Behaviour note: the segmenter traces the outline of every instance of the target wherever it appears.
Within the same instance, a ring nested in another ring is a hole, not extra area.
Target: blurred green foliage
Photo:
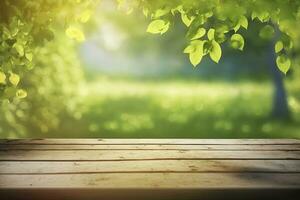
[[[61,137],[61,133],[65,137],[80,137],[151,138],[266,138],[300,138],[300,101],[295,95],[299,90],[293,83],[289,83],[289,103],[294,116],[294,121],[282,121],[270,120],[269,113],[271,109],[272,87],[271,82],[239,82],[238,84],[213,81],[209,82],[205,81],[180,79],[162,80],[136,80],[104,77],[89,83],[83,89],[84,109],[81,120],[77,122],[71,119],[66,119],[59,129],[51,133],[50,137]],[[28,137],[35,137],[35,133],[31,133]]]
[[[14,98],[11,102],[7,100],[2,101],[0,111],[0,133],[1,137],[24,137],[33,132],[39,133],[43,135],[58,127],[62,122],[63,118],[67,116],[76,118],[80,118],[80,111],[79,86],[84,83],[83,74],[76,52],[76,43],[68,39],[64,33],[57,34],[54,40],[37,49],[35,55],[34,63],[37,67],[33,68],[29,73],[25,73],[22,80],[24,85],[27,89],[28,95],[25,99]]]
[[[55,1],[49,0],[1,0],[0,3],[0,102],[4,99],[12,101],[15,98],[23,98],[27,96],[22,80],[26,73],[31,73],[30,68],[31,70],[34,66],[36,56],[37,48],[45,46],[47,41],[53,40],[56,32],[60,32],[65,30],[67,26],[74,26],[71,32],[69,35],[78,40],[80,34],[81,32],[76,31],[75,25],[80,26],[80,23],[83,23],[87,21],[89,17],[89,9],[94,6],[97,1],[81,0],[59,0]]]

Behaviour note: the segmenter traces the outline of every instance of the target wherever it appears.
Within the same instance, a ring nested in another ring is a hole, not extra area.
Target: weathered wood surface
[[[0,199],[106,199],[110,200],[117,199],[240,199],[300,199],[300,141],[293,139],[279,139],[271,140],[265,139],[243,140],[223,139],[219,140],[208,139],[96,139],[28,139],[24,140],[0,140]]]
[[[230,144],[228,145],[237,144],[243,144],[247,145],[258,144],[270,145],[277,144],[277,145],[284,144],[300,144],[300,140],[296,139],[238,139],[11,139],[13,140],[5,139],[0,139],[0,144],[26,144],[30,145],[35,144],[56,144],[54,145],[60,144],[64,145],[69,144],[97,144],[101,145],[108,144],[114,145],[119,144],[123,145],[126,144],[140,144],[138,145],[144,144],[148,145],[149,144],[168,144],[172,145],[181,144],[214,144],[218,145],[223,144]]]

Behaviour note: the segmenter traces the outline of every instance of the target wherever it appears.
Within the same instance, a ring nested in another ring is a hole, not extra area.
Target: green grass
[[[65,119],[59,129],[48,136],[53,137],[78,137],[145,138],[279,138],[283,137],[292,138],[300,138],[300,124],[299,120],[300,112],[300,102],[291,96],[289,100],[295,119],[291,122],[272,121],[269,117],[272,100],[272,92],[271,85],[267,83],[254,83],[250,82],[233,84],[221,82],[217,83],[216,82],[182,81],[178,80],[170,81],[148,81],[112,80],[100,79],[100,80],[89,83],[81,89],[84,108],[84,112],[81,119],[77,121],[69,119]]]

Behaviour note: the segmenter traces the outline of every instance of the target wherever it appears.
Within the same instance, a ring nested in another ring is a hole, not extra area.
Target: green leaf
[[[211,30],[210,28],[207,34],[207,36],[209,40],[213,40],[214,38],[215,33],[215,29],[211,28]]]
[[[241,26],[240,22],[238,22],[233,29],[236,33],[240,28]]]
[[[175,8],[171,9],[172,16],[173,15],[175,15],[177,11],[180,13],[184,13],[183,6],[184,5],[180,5]]]
[[[257,17],[258,17],[258,19],[262,22],[267,22],[269,20],[270,16],[268,12],[264,11],[260,13],[259,13]]]
[[[198,39],[204,36],[206,32],[205,28],[199,28],[196,33],[191,39],[191,40]]]
[[[6,75],[2,72],[0,70],[0,84],[6,84]]]
[[[268,21],[270,17],[269,13],[265,11],[261,12],[257,12],[253,11],[251,17],[253,21],[256,17],[257,18],[262,22],[266,22]]]
[[[84,23],[85,23],[89,20],[92,13],[91,10],[84,10],[86,11],[82,12],[78,18],[79,22]]]
[[[256,18],[257,18],[258,15],[257,12],[253,11],[251,15],[251,19],[254,20]]]
[[[209,18],[213,16],[213,12],[211,11],[207,12],[203,15],[207,18]]]
[[[278,53],[283,49],[283,42],[281,41],[277,41],[275,45],[275,52]]]
[[[19,98],[23,98],[27,97],[27,92],[25,90],[21,89],[19,89],[18,91],[17,89],[16,96]]]
[[[191,53],[190,53],[189,57],[191,62],[194,67],[195,67],[201,62],[203,55],[200,51],[196,51]]]
[[[26,56],[27,60],[31,62],[33,57],[33,54],[31,53],[25,53],[25,58]]]
[[[168,29],[170,24],[170,22],[163,20],[158,19],[160,20],[155,20],[153,21],[148,25],[147,32],[151,33],[156,34],[160,33],[161,34],[165,33]]]
[[[203,56],[203,53],[199,51],[195,51],[195,52],[190,53],[189,57],[190,61],[195,68],[201,61]]]
[[[168,31],[170,23],[168,21],[165,27],[164,25],[164,27],[161,31],[161,35]]]
[[[198,40],[193,40],[190,45],[184,50],[185,53],[189,53],[189,57],[190,61],[193,65],[194,67],[198,65],[201,61],[203,56],[203,49],[204,41]]]
[[[236,49],[243,50],[244,46],[244,38],[239,34],[233,34],[231,37],[231,42],[230,40],[232,48]]]
[[[161,8],[155,11],[155,13],[153,17],[156,18],[158,18],[167,14],[170,12],[170,8],[168,7],[164,7],[166,8]]]
[[[79,42],[81,42],[85,40],[85,37],[83,32],[79,29],[75,27],[70,26],[66,31],[66,35],[71,38],[77,40]]]
[[[20,56],[24,56],[24,48],[21,44],[17,43],[16,42],[13,46],[16,50]]]
[[[20,79],[19,75],[15,74],[16,73],[11,73],[9,79],[10,82],[15,86],[17,86],[20,80]]]
[[[280,39],[280,42],[281,40],[283,44],[283,48],[286,50],[291,50],[293,47],[293,42],[290,37],[291,36],[286,35],[288,34],[283,34]]]
[[[277,57],[276,61],[277,67],[278,65],[279,70],[285,74],[287,73],[290,68],[291,64],[291,62],[289,58],[284,55],[281,55]]]
[[[273,37],[275,33],[274,29],[271,25],[267,25],[263,27],[260,31],[259,36],[264,39],[269,39],[273,38]]]
[[[246,29],[248,28],[248,22],[247,18],[243,15],[240,17],[239,24]]]
[[[190,53],[194,51],[195,47],[192,45],[190,45],[186,47],[183,52],[186,53]]]
[[[220,59],[222,54],[222,50],[219,44],[220,43],[218,43],[214,40],[212,40],[212,47],[209,54],[210,54],[211,59],[215,62],[218,63]]]
[[[220,32],[218,33],[217,31],[215,34],[215,41],[219,43],[219,44],[223,43],[226,39],[226,37],[224,33]]]
[[[185,13],[181,13],[181,18],[184,24],[188,27],[190,26],[192,22],[195,18],[194,16],[190,17],[188,17]]]

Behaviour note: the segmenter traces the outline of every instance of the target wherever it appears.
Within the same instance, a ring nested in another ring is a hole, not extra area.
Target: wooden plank
[[[262,139],[254,140],[248,139],[244,140],[178,139],[86,139],[54,139],[30,140],[0,140],[0,193],[1,199],[21,199],[25,196],[29,199],[84,199],[137,199],[135,195],[139,194],[140,199],[153,199],[156,193],[155,199],[175,199],[181,196],[180,200],[193,199],[203,199],[214,196],[221,200],[227,194],[232,200],[238,193],[241,200],[248,197],[262,199],[262,194],[266,195],[267,199],[285,199],[292,196],[300,197],[300,140],[266,140]]]
[[[128,144],[122,145],[67,145],[63,144],[59,145],[54,145],[56,144],[50,145],[47,144],[43,145],[26,145],[22,144],[14,145],[13,144],[7,145],[0,144],[0,150],[224,150],[222,151],[231,150],[235,150],[246,151],[257,150],[264,151],[262,150],[274,151],[283,150],[296,151],[300,151],[300,145],[255,145],[257,144],[251,145],[241,145],[237,144],[227,145],[184,145],[185,144],[179,145],[158,145],[154,144],[146,145],[132,145]]]
[[[132,172],[141,173],[174,172],[194,172],[192,173],[201,172],[241,172],[245,173],[250,172],[279,172],[283,173],[300,172],[300,160],[254,160],[250,162],[246,160],[163,160],[165,161],[157,160],[153,160],[151,161],[119,161],[97,162],[29,162],[31,161],[19,162],[14,161],[6,162],[0,162],[0,174],[52,174],[75,173],[134,173]]]
[[[79,151],[73,150],[63,150],[65,151],[57,150],[46,151],[36,150],[23,151],[21,150],[0,150],[0,160],[4,161],[31,160],[61,160],[70,161],[85,160],[89,161],[96,160],[100,161],[117,160],[153,160],[157,159],[161,160],[174,159],[239,159],[268,159],[266,160],[275,159],[300,159],[300,151],[216,151],[210,151],[204,150],[200,151],[192,150],[171,150],[167,151],[161,150],[154,150],[150,151],[146,150],[138,150],[140,151],[132,150],[83,150]]]
[[[235,144],[262,144],[266,145],[275,144],[281,145],[280,144],[286,145],[284,144],[300,144],[300,140],[294,139],[271,139],[273,140],[267,139],[16,139],[12,140],[6,139],[1,139],[0,144],[57,144],[76,144],[74,145],[83,144],[114,144],[112,145],[122,144],[178,144],[230,144],[228,145]]]
[[[242,189],[244,188],[251,189],[260,188],[258,189],[293,188],[300,189],[300,174],[298,173],[281,174],[275,173],[157,173],[154,175],[150,173],[128,173],[124,174],[114,173],[107,173],[105,174],[81,174],[37,175],[0,175],[0,189],[11,188],[24,188],[28,189],[39,188],[39,189],[46,188],[96,188],[103,189],[107,188],[120,189],[124,189],[128,188],[139,189],[191,189],[228,188]]]
[[[125,199],[132,200],[136,199],[149,200],[210,200],[252,200],[263,199],[270,200],[268,199],[277,200],[300,200],[300,195],[299,188],[262,188],[264,189],[256,188],[237,188],[239,189],[231,188],[206,188],[184,189],[173,189],[169,188],[165,189],[154,189],[148,188],[144,189],[128,188],[124,189],[114,188],[103,189],[95,188],[76,188],[68,187],[66,188],[32,188],[28,189],[24,188],[0,188],[0,192],[1,200],[14,200],[12,199],[23,200],[66,200],[70,199],[75,200],[127,200]]]

